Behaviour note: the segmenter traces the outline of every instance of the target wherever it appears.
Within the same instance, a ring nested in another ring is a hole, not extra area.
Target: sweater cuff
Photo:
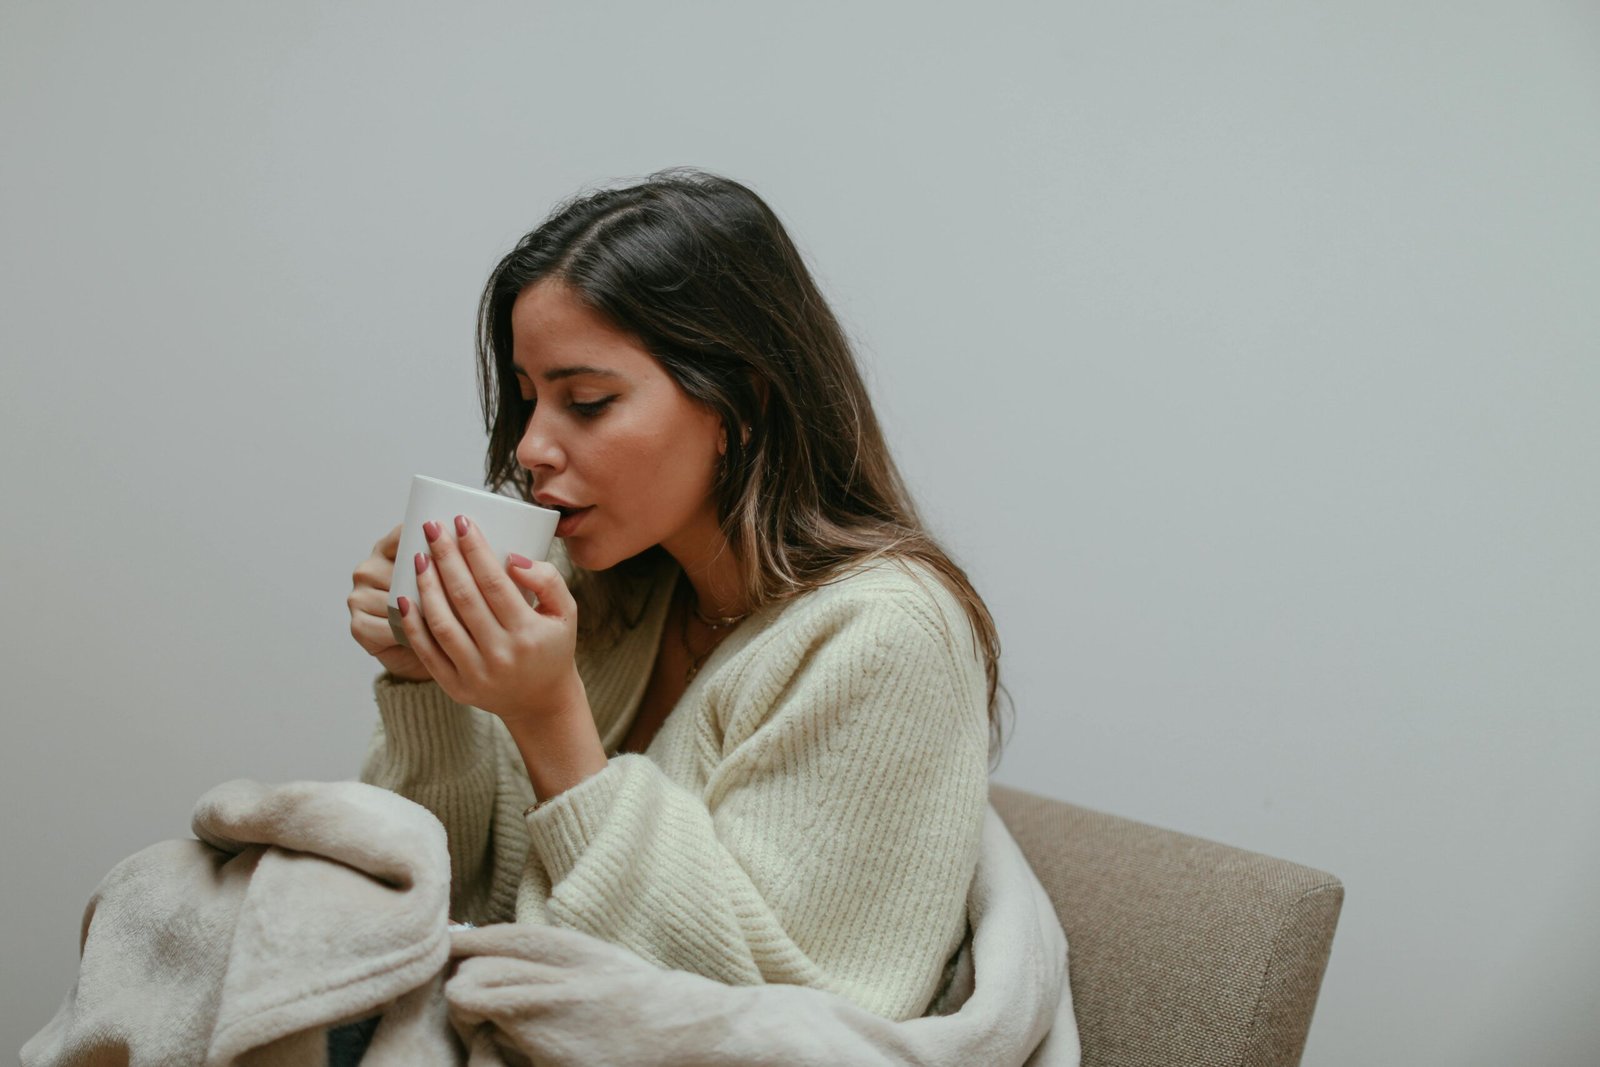
[[[394,769],[407,777],[422,779],[448,778],[473,767],[480,757],[484,737],[479,715],[487,715],[452,699],[435,681],[414,682],[397,679],[386,672],[374,678],[374,693],[383,727],[388,759]]]
[[[643,754],[630,753],[611,758],[606,767],[530,811],[525,820],[529,831],[531,846],[543,862],[552,890],[562,882],[577,864],[590,845],[601,834],[631,769],[634,763],[650,761]]]

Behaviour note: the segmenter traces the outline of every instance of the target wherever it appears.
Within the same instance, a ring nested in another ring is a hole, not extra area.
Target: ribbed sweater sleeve
[[[981,666],[923,602],[888,593],[838,600],[808,613],[804,624],[777,628],[707,699],[716,710],[703,719],[696,742],[711,773],[698,792],[672,779],[648,757],[627,753],[526,817],[533,854],[548,877],[547,919],[624,945],[665,967],[690,971],[731,984],[792,983],[832,990],[889,1019],[920,1016],[937,988],[946,959],[964,934],[966,891],[974,872],[987,791],[986,689]]]
[[[513,920],[529,846],[521,812],[536,799],[521,757],[504,723],[488,712],[456,702],[435,681],[408,682],[383,671],[372,683],[380,716],[363,765],[361,781],[389,789],[422,805],[435,815],[446,828],[452,875],[450,917],[480,925]],[[574,572],[563,542],[554,541],[547,557],[570,585]]]
[[[457,703],[434,682],[406,682],[383,672],[372,683],[380,717],[361,771],[361,780],[405,796],[430,810],[446,828],[451,866],[451,917],[480,925],[511,920],[527,852],[527,836],[521,824],[522,812],[534,797],[519,755],[501,720],[482,710]]]

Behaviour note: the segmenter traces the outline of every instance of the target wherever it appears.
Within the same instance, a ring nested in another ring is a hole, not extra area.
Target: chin
[[[569,560],[576,566],[588,571],[597,572],[636,562],[658,549],[664,552],[659,543],[653,543],[641,548],[619,550],[590,544],[586,545],[580,540],[563,540]]]
[[[590,571],[604,571],[614,566],[627,557],[619,557],[613,552],[608,552],[602,547],[589,543],[583,537],[574,539],[562,539],[569,560],[577,567]]]
[[[598,570],[605,568],[602,566],[596,566],[592,553],[587,551],[581,539],[577,540],[563,538],[562,543],[569,561],[575,566],[587,570]]]

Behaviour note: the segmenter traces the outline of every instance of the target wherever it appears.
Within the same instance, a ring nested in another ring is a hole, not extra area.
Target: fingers
[[[457,516],[455,528],[457,536],[443,566],[448,566],[448,560],[457,557],[463,559],[479,594],[501,629],[510,630],[527,612],[528,604],[516,586],[506,574],[504,561],[496,555],[478,527],[463,516]],[[436,541],[434,556],[439,558]]]
[[[464,547],[452,531],[457,529],[456,523],[429,522],[424,529],[431,527],[436,535],[429,545],[430,567],[448,606],[466,627],[466,635],[479,649],[492,650],[504,644],[503,634],[507,628],[486,601],[486,592],[480,589],[480,577],[464,554]],[[485,582],[510,584],[496,566]],[[447,651],[452,651],[448,635],[434,629]],[[427,572],[418,575],[419,596],[423,594],[423,580]],[[479,532],[480,557],[488,552]],[[501,608],[508,620],[516,618]],[[431,607],[424,596],[424,609]],[[468,535],[476,532],[468,525]],[[430,626],[434,618],[430,613]]]
[[[403,527],[403,523],[397,525],[374,545],[374,555],[380,554],[385,558],[392,561],[396,559],[401,532]]]
[[[398,646],[388,619],[388,600],[402,525],[397,525],[375,544],[372,553],[355,568],[352,575],[352,590],[346,601],[351,614],[351,633],[361,648],[374,655]]]
[[[357,584],[347,598],[347,604],[353,615],[365,615],[383,619],[387,618],[387,589],[381,589],[369,584]]]
[[[532,590],[537,598],[536,610],[541,614],[559,617],[564,619],[574,617],[577,608],[575,600],[556,566],[546,561],[534,561],[526,568],[513,566],[509,572],[519,586]]]
[[[356,584],[346,599],[351,615],[351,634],[365,651],[374,654],[396,645],[396,640],[388,622],[388,585],[379,586],[368,580],[362,581],[362,573],[358,570]]]
[[[347,600],[351,615],[350,631],[353,637],[363,650],[374,655],[400,646],[389,622],[388,592],[364,585],[352,591]]]
[[[350,629],[353,637],[361,648],[370,654],[375,654],[398,646],[386,615],[380,617],[364,612],[357,612],[352,614]]]
[[[352,577],[354,588],[374,588],[387,593],[391,586],[394,564],[391,562],[386,565],[376,557],[370,557],[355,568]]]
[[[470,636],[453,614],[439,580],[438,569],[421,552],[415,558],[425,566],[417,573],[418,601],[414,604],[401,597],[402,625],[409,645],[432,676],[444,687],[458,680],[458,664],[469,670],[480,666]]]
[[[393,570],[397,554],[402,525],[396,526],[375,544],[372,553],[356,567],[353,573],[353,580],[356,585],[371,585],[386,591],[390,588]]]

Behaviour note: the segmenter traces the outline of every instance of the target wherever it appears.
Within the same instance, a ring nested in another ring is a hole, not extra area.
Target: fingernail
[[[425,535],[429,543],[436,541],[441,533],[441,528],[436,521],[428,521],[423,524]]]
[[[408,598],[401,595],[398,599],[398,609],[403,618],[408,616],[410,608],[410,604]]]
[[[458,514],[455,518],[455,526],[458,537],[465,537],[469,529],[469,523],[465,516]]]
[[[531,560],[519,554],[513,552],[508,554],[508,558],[511,565],[520,568],[527,568],[531,567]]]
[[[422,574],[428,569],[428,557],[420,552],[415,555],[415,565],[417,574]]]

